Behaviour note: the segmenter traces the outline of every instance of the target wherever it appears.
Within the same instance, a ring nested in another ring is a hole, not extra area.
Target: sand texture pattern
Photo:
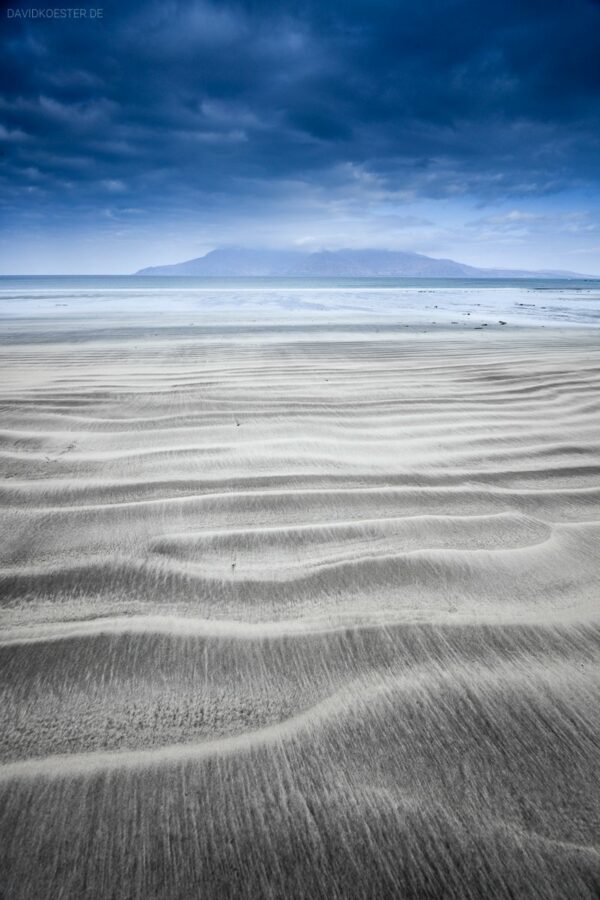
[[[590,329],[423,330],[307,328],[91,329],[75,322],[68,333],[9,334],[3,345],[0,397],[1,608],[0,889],[3,900],[187,900],[191,898],[592,898],[600,896],[600,347]]]

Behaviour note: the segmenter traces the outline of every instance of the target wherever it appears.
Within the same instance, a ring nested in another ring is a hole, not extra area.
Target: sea
[[[27,327],[27,321],[38,328],[51,321],[91,322],[109,324],[141,319],[155,327],[216,325],[253,326],[281,323],[317,325],[350,323],[356,326],[373,327],[379,323],[390,326],[396,321],[422,327],[453,328],[459,327],[553,325],[562,327],[600,326],[600,279],[517,278],[496,279],[338,278],[218,278],[171,276],[0,276],[0,324]]]

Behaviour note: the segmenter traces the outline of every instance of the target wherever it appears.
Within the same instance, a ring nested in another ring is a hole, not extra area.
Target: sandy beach
[[[85,898],[302,897],[593,898],[600,892],[599,796],[600,350],[597,328],[547,323],[456,320],[465,308],[357,322],[359,300],[349,298],[352,322],[309,320],[226,322],[85,321],[62,309],[29,322],[5,319],[2,332],[0,461],[2,472],[0,813],[2,896],[9,900]]]

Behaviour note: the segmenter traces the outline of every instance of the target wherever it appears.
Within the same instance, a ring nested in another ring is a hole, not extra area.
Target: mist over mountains
[[[521,277],[585,277],[569,271],[540,270],[536,271],[478,268],[448,259],[439,259],[412,252],[372,249],[352,249],[311,252],[299,250],[278,250],[226,247],[213,250],[201,257],[175,264],[142,268],[135,275],[221,276],[262,277],[446,277],[472,278]]]

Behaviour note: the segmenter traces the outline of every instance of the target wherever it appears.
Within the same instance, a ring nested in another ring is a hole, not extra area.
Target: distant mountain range
[[[272,250],[228,247],[214,250],[201,257],[173,265],[155,266],[139,270],[136,275],[162,276],[167,275],[196,276],[227,276],[330,277],[450,277],[469,278],[536,277],[575,278],[586,277],[570,271],[552,270],[540,270],[536,271],[478,268],[447,259],[439,259],[412,252],[370,249],[309,252],[298,250]]]

